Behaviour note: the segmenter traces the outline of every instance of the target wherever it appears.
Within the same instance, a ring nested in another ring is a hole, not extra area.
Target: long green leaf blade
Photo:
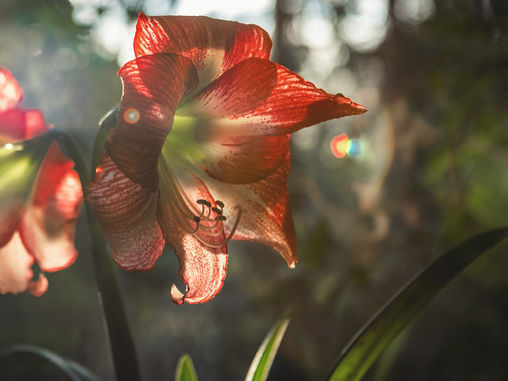
[[[508,236],[508,228],[504,227],[488,231],[477,235],[463,242],[445,253],[409,281],[357,334],[342,353],[329,379],[331,381],[356,381],[360,380],[373,363],[387,346],[394,339],[433,298],[444,287],[456,276],[477,258],[500,242]]]
[[[197,375],[191,358],[189,355],[185,354],[185,355],[181,356],[178,363],[175,375],[175,381],[198,381]]]
[[[252,362],[246,377],[245,381],[262,381],[266,380],[272,365],[273,361],[289,323],[289,319],[283,319],[269,331],[259,348]]]
[[[0,379],[4,381],[32,379],[50,379],[53,381],[98,381],[100,380],[87,369],[75,362],[43,348],[31,345],[25,345],[19,344],[3,350],[0,353]]]

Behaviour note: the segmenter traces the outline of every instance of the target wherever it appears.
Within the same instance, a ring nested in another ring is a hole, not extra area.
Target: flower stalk
[[[91,247],[99,301],[103,315],[105,328],[108,336],[117,380],[128,381],[140,381],[141,377],[134,343],[128,323],[125,310],[114,267],[108,250],[105,236],[99,226],[95,217],[86,201],[84,201],[86,217],[92,243]],[[55,138],[71,157],[75,164],[75,168],[79,175],[83,190],[91,180],[89,170],[78,147],[67,133],[54,129],[50,132],[55,134]]]

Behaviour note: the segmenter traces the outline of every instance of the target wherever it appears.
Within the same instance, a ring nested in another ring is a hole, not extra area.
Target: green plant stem
[[[85,199],[84,204],[92,245],[91,249],[94,265],[99,299],[103,314],[105,326],[109,338],[116,376],[117,380],[126,381],[140,381],[141,379],[134,343],[130,330],[115,271],[107,246],[107,241],[89,205]],[[79,175],[83,191],[91,180],[88,168],[77,146],[67,133],[57,130],[52,130],[58,142],[63,146],[75,163],[75,168]]]

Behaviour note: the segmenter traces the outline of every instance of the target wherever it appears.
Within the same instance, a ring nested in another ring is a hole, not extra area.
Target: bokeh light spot
[[[355,139],[351,139],[344,133],[336,136],[331,139],[330,143],[330,147],[332,154],[336,157],[340,159],[346,156],[356,157],[356,156],[360,155],[361,151],[360,146],[360,142]]]
[[[333,155],[338,158],[342,158],[346,156],[347,154],[347,144],[349,139],[348,138],[347,134],[343,133],[341,134],[336,136],[331,139],[330,144],[330,148]]]
[[[138,110],[134,108],[129,108],[127,109],[126,109],[123,115],[125,121],[130,124],[134,124],[138,122],[140,119],[140,114]]]

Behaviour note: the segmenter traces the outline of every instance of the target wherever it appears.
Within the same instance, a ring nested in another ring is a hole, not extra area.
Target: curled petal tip
[[[351,102],[351,105],[359,114],[364,113],[368,111],[364,106],[353,102]]]
[[[339,93],[334,96],[334,100],[339,104],[345,105],[349,108],[351,113],[354,114],[361,114],[366,112],[367,110],[364,106],[354,102],[350,99],[346,97],[343,94]]]
[[[171,295],[172,299],[175,304],[182,305],[184,301],[185,295],[179,291],[177,287],[173,284],[171,288]]]
[[[49,285],[48,280],[45,275],[41,273],[36,281],[30,281],[28,285],[28,291],[33,295],[37,297],[39,297],[43,295],[47,290]]]

